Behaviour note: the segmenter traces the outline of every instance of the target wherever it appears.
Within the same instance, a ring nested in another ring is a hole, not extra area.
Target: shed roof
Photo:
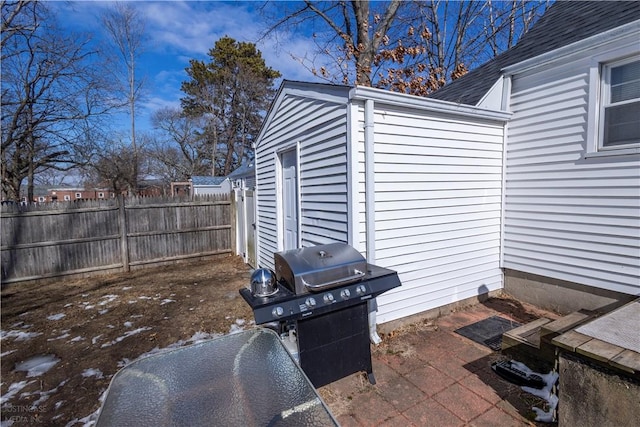
[[[430,95],[430,98],[471,105],[476,105],[501,76],[501,70],[506,67],[582,40],[633,21],[640,19],[640,1],[562,1],[558,0],[550,7],[528,33],[524,34],[515,46],[460,78],[452,82]]]
[[[228,178],[232,179],[252,176],[255,172],[254,161],[249,161],[251,162],[246,162],[241,165],[236,169],[228,175]]]
[[[192,176],[191,181],[194,186],[198,185],[199,186],[206,186],[221,185],[224,181],[228,179],[227,177],[223,176],[215,176],[217,177],[209,176]]]

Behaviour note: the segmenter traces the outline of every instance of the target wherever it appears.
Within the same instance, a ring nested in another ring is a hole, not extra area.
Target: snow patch
[[[559,377],[558,373],[552,371],[547,374],[541,374],[533,371],[523,363],[511,360],[514,367],[530,375],[538,375],[545,381],[545,386],[541,389],[524,386],[521,387],[523,391],[529,393],[547,401],[549,410],[545,411],[539,408],[535,407],[532,408],[537,415],[535,421],[550,423],[554,422],[554,413],[558,403],[558,397],[551,392]]]
[[[113,301],[118,298],[118,295],[110,294],[102,297],[101,299],[105,300],[100,302],[97,304],[103,306]]]
[[[45,391],[39,390],[29,393],[22,393],[20,397],[22,398],[26,397],[35,396],[39,398],[30,404],[30,410],[34,411],[38,410],[39,406],[47,400],[50,396],[58,391],[61,387],[65,385],[68,380],[63,380],[58,386],[53,389]]]
[[[161,305],[163,305],[174,302],[176,301],[172,299],[163,299],[160,304]]]
[[[71,335],[68,333],[63,333],[63,334],[57,337],[47,339],[47,341],[53,341],[67,338]]]
[[[24,388],[30,384],[35,382],[36,380],[29,381],[21,381],[17,383],[10,384],[6,394],[0,397],[0,405],[3,405],[17,394]]]
[[[115,344],[120,342],[130,336],[152,329],[151,327],[143,327],[137,329],[125,332],[125,334],[121,336],[110,342],[102,344],[100,348],[104,348]]]
[[[59,313],[57,314],[51,315],[47,317],[48,320],[53,321],[59,320],[65,317],[66,315],[63,313]]]
[[[103,378],[103,373],[98,369],[88,368],[90,369],[86,369],[82,372],[82,376],[86,378],[87,377],[95,377],[99,379]]]
[[[53,355],[48,354],[46,355],[38,355],[26,360],[26,361],[16,364],[15,371],[26,371],[28,379],[30,377],[39,376],[45,373],[58,363],[60,362],[60,359]]]
[[[0,330],[0,340],[7,338],[14,338],[14,341],[26,341],[43,334],[38,332],[28,332],[16,330],[4,331]]]

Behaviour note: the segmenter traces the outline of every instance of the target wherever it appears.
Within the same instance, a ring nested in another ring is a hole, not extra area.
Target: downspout
[[[501,172],[502,176],[501,189],[501,210],[500,233],[499,264],[502,274],[502,288],[505,288],[504,248],[505,234],[506,199],[506,182],[507,148],[507,137],[509,121],[508,120],[504,123],[503,130],[503,138],[502,155]],[[506,74],[503,78],[503,82],[501,106],[501,110],[507,112],[510,110],[511,81],[511,76]]]
[[[297,246],[298,248],[302,247],[302,205],[301,180],[300,161],[301,153],[300,155],[301,146],[300,141],[296,141],[296,189],[298,201],[297,206]]]
[[[252,146],[254,156],[253,160],[254,168],[253,175],[254,173],[254,213],[253,217],[255,222],[251,226],[246,228],[247,232],[252,232],[254,229],[254,253],[253,255],[255,264],[255,268],[259,268],[260,264],[260,260],[258,256],[259,252],[259,226],[258,203],[258,157],[257,144],[253,141]]]
[[[372,264],[376,263],[375,244],[375,185],[374,162],[374,102],[371,98],[365,101],[364,133],[365,153],[365,190],[366,228],[365,232],[366,236],[366,249],[367,261]]]
[[[374,149],[374,101],[370,99],[365,100],[364,121],[365,169],[365,202],[366,216],[366,249],[367,261],[372,264],[376,263],[375,244],[375,196]],[[368,302],[369,316],[369,323],[370,339],[373,344],[378,344],[382,341],[377,333],[376,326],[376,322],[377,302],[375,298]]]

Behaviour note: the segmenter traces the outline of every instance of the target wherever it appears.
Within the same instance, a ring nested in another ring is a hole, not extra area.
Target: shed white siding
[[[260,137],[256,149],[258,232],[258,266],[273,268],[273,254],[283,249],[279,239],[278,188],[276,167],[278,152],[287,148],[299,147],[298,183],[300,208],[300,241],[302,247],[334,242],[347,242],[347,218],[348,202],[347,179],[347,89],[337,89],[338,93],[331,93],[330,87],[324,87],[325,93],[299,89],[293,84],[293,90],[286,90],[280,94],[278,100]]]
[[[503,275],[500,266],[500,234],[502,166],[504,121],[472,118],[387,104],[376,100],[374,114],[375,264],[397,270],[403,285],[378,297],[378,322],[382,323],[424,311],[501,288]],[[358,216],[356,247],[364,254],[367,240],[365,176],[364,108],[362,104],[358,110],[358,203],[356,207]]]
[[[231,190],[231,184],[229,179],[225,179],[218,185],[210,184],[212,185],[192,185],[193,195],[212,195],[229,194]]]
[[[595,66],[590,58],[599,53],[591,51],[581,59],[574,57],[570,60],[514,75],[512,79],[511,109],[513,116],[509,124],[506,149],[505,208],[503,266],[507,268],[620,292],[640,295],[640,155],[601,157],[588,157],[589,102],[596,103],[595,99],[589,99],[598,89],[590,91],[590,68]]]

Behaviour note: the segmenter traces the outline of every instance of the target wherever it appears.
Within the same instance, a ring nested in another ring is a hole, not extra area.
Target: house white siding
[[[374,113],[375,229],[375,264],[397,270],[403,285],[378,297],[378,322],[382,323],[424,311],[501,288],[500,249],[501,193],[504,121],[472,118],[387,104],[376,100]],[[363,105],[357,110],[358,164],[358,233],[355,246],[365,254],[367,236],[366,209],[364,109]]]
[[[590,88],[590,70],[597,66],[591,58],[602,53],[591,50],[581,58],[573,56],[568,60],[516,74],[512,77],[511,109],[513,116],[508,125],[506,151],[505,196],[503,267],[515,270],[630,294],[640,294],[640,155],[633,155],[589,157],[588,131],[590,126],[589,103],[596,103],[597,88]]]
[[[273,254],[283,249],[279,240],[280,216],[278,212],[279,185],[277,181],[277,157],[279,152],[285,149],[299,147],[298,171],[300,239],[302,247],[333,242],[347,242],[347,209],[348,201],[347,178],[347,91],[342,89],[343,97],[330,93],[331,89],[325,89],[327,93],[299,90],[284,91],[280,96],[259,139],[256,149],[258,232],[258,266],[273,268]]]

